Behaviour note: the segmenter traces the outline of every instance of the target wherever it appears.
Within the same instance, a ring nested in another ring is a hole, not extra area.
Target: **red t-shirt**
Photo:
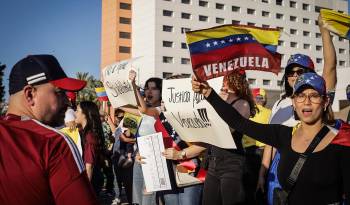
[[[21,204],[32,205],[48,205],[54,204],[58,205],[79,204],[89,205],[97,203],[95,195],[88,180],[82,160],[74,143],[70,138],[65,136],[54,129],[35,120],[13,115],[8,115],[0,119],[0,205],[17,205]]]
[[[88,163],[94,165],[97,163],[97,154],[98,156],[97,149],[97,143],[94,136],[92,132],[88,132],[85,137],[85,142],[83,151],[83,155],[84,163]]]

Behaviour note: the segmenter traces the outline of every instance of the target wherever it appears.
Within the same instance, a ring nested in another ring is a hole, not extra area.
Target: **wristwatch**
[[[183,149],[180,153],[180,160],[186,159],[186,151],[184,150]]]

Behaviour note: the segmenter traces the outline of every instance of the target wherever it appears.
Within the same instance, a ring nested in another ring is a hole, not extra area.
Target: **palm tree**
[[[82,90],[78,92],[77,97],[77,103],[84,100],[92,101],[98,104],[100,103],[98,102],[95,90],[96,87],[101,87],[103,83],[93,77],[95,76],[89,75],[89,73],[87,72],[78,72],[76,75],[78,79],[86,81],[87,83],[86,87]]]

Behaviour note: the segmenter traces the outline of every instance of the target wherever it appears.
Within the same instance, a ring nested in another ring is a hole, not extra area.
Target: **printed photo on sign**
[[[189,77],[184,79],[164,80],[163,83],[162,98],[166,110],[164,114],[168,121],[184,141],[193,142],[203,142],[215,145],[216,146],[229,149],[235,148],[236,146],[231,135],[228,125],[224,122],[212,107],[204,98],[203,96],[192,91],[191,80]],[[222,83],[222,78],[209,81],[210,84],[217,89],[221,87]]]
[[[105,90],[108,96],[108,98],[111,103],[113,108],[117,108],[121,106],[129,104],[136,105],[136,99],[134,93],[133,88],[129,80],[128,81],[129,72],[132,68],[132,62],[138,59],[136,58],[122,61],[109,65],[103,69],[103,82]]]

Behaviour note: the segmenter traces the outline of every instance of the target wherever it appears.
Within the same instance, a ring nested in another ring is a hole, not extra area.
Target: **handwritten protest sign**
[[[130,104],[135,105],[137,104],[132,85],[128,80],[129,72],[132,68],[132,62],[138,58],[133,58],[135,59],[130,59],[122,61],[109,65],[103,69],[102,76],[103,82],[106,92],[111,103],[113,108],[116,108],[125,105]]]
[[[223,148],[231,149],[236,147],[227,124],[223,121],[210,104],[204,99],[203,95],[198,94],[193,92],[191,86],[191,79],[189,78],[184,79],[164,80],[163,83],[162,97],[166,110],[164,114],[166,118],[183,140],[190,142],[204,142]],[[222,81],[215,79],[208,82],[214,87],[221,87]]]

